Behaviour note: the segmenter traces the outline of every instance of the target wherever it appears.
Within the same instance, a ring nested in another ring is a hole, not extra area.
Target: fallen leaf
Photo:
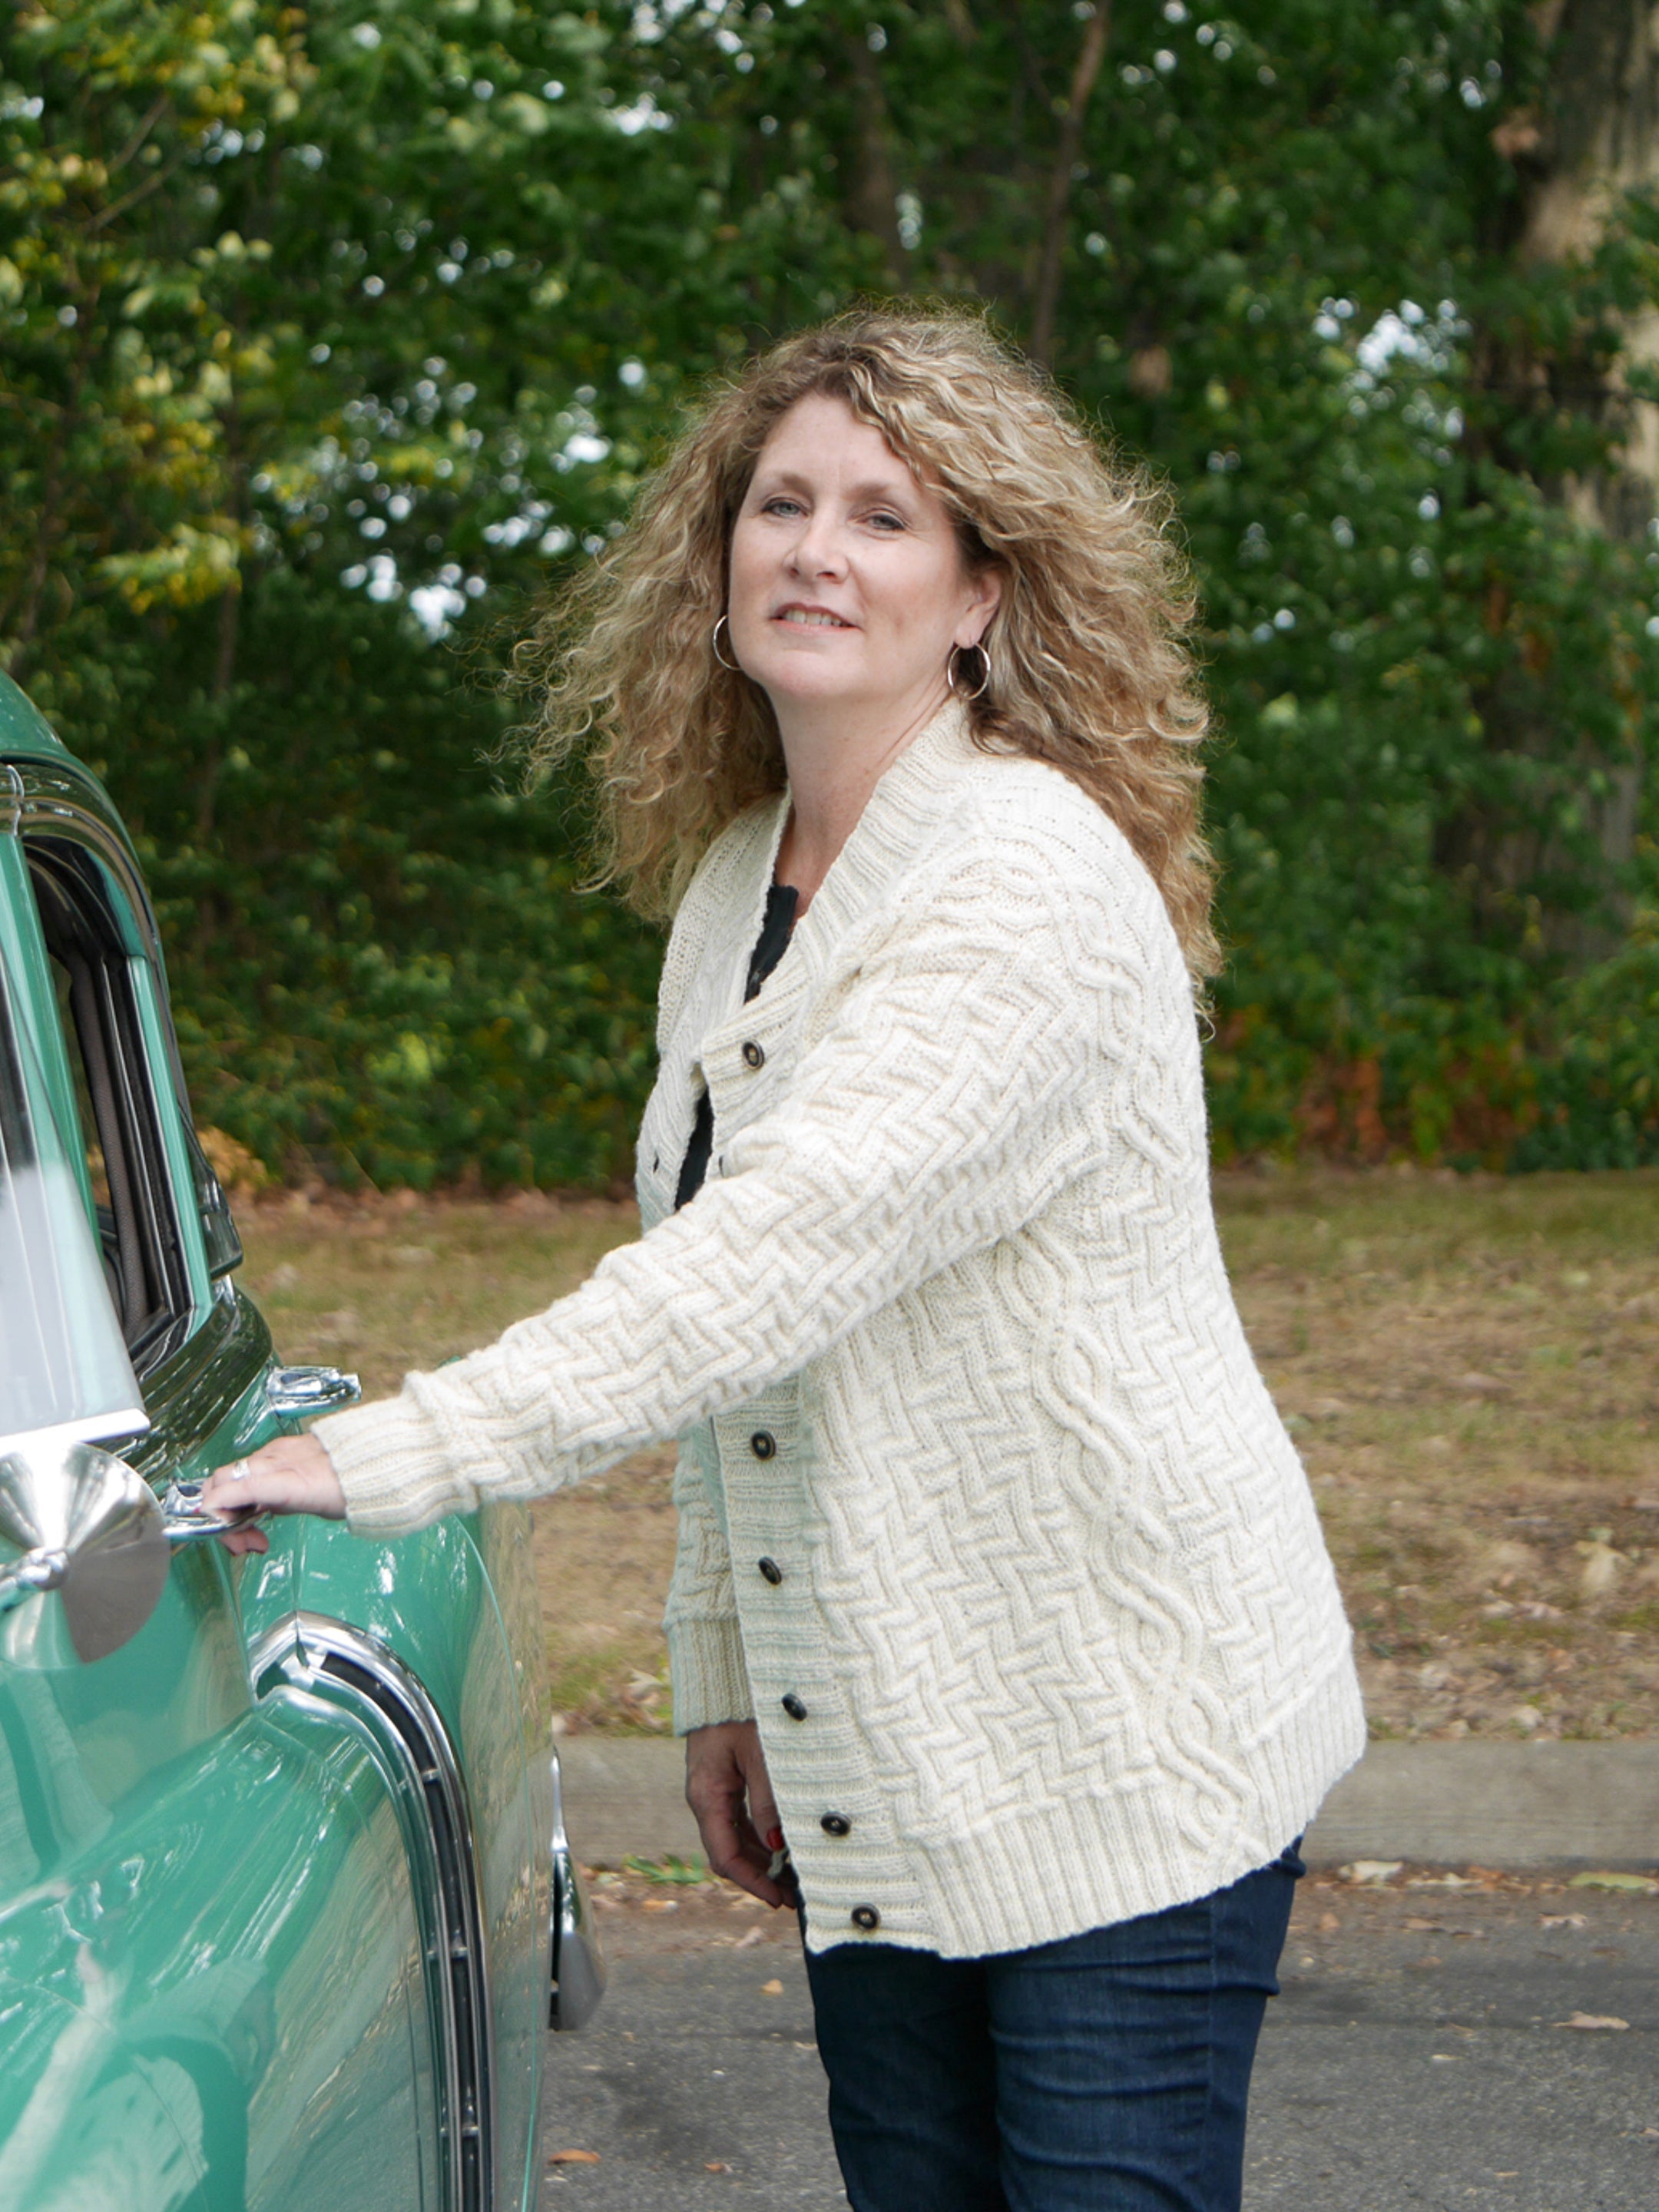
[[[1592,2015],[1577,2010],[1568,2020],[1551,2024],[1556,2027],[1590,2031],[1626,2031],[1629,2026],[1628,2021],[1615,2016]]]
[[[1339,1873],[1344,1881],[1358,1886],[1380,1886],[1401,1871],[1404,1862],[1361,1859],[1339,1868]]]
[[[761,1943],[764,1939],[764,1932],[760,1926],[753,1926],[737,1940],[734,1948],[738,1950],[746,1950]]]
[[[679,1908],[678,1899],[650,1898],[641,1901],[641,1910],[649,1912],[665,1913],[677,1911]]]
[[[558,2151],[550,2155],[546,2161],[550,2165],[600,2163],[600,2154],[588,2150],[570,2148]]]
[[[761,1993],[769,1996],[781,1996],[783,1992],[784,1985],[781,1979],[774,1978],[761,1985]]]
[[[1545,1929],[1556,1929],[1565,1927],[1583,1929],[1587,1924],[1586,1916],[1581,1913],[1540,1915],[1540,1925]]]
[[[1584,1872],[1572,1876],[1568,1885],[1571,1888],[1596,1888],[1648,1894],[1659,1893],[1659,1880],[1638,1873],[1616,1870],[1596,1870]]]
[[[733,2170],[728,2162],[716,2161],[705,2161],[704,2170],[711,2173],[729,2173]]]
[[[1317,1924],[1320,1933],[1329,1934],[1337,1932],[1341,1925],[1340,1916],[1328,1910],[1320,1916]]]

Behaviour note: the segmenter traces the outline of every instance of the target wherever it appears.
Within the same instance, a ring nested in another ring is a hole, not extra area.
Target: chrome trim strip
[[[149,894],[134,854],[104,795],[71,768],[70,763],[26,763],[15,795],[17,812],[13,827],[26,836],[32,833],[66,837],[89,848],[110,870],[125,893],[148,955],[159,975],[163,972],[158,933]]]
[[[559,2032],[579,2032],[596,2012],[607,1984],[608,1969],[565,1828],[562,1808],[561,1765],[556,1751],[550,1754],[552,1801],[551,1850],[553,1883],[550,1944],[550,2029]]]
[[[295,1690],[328,1701],[368,1728],[391,1767],[409,1832],[426,1865],[414,1886],[427,1953],[429,1989],[442,2045],[438,2059],[446,2212],[493,2212],[494,2103],[489,1985],[484,1925],[465,1777],[444,1720],[418,1678],[380,1640],[337,1619],[300,1612],[275,1625],[249,1651],[252,1680],[259,1697]]]

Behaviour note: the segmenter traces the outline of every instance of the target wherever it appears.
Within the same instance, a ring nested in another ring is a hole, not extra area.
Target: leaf
[[[1594,2015],[1577,2010],[1568,2020],[1551,2023],[1555,2027],[1589,2031],[1627,2031],[1629,2022],[1619,2017]]]
[[[1591,1870],[1571,1876],[1568,1887],[1574,1889],[1594,1888],[1650,1895],[1659,1894],[1659,1880],[1637,1872],[1617,1870]]]
[[[601,2162],[601,2155],[596,2152],[576,2148],[568,2148],[555,2152],[548,2157],[546,2163],[550,2165],[596,2164]]]
[[[1339,1868],[1340,1878],[1355,1886],[1383,1886],[1402,1870],[1404,1862],[1360,1859]]]
[[[781,1979],[774,1978],[761,1985],[761,1993],[769,1996],[780,1996],[783,1994],[784,1985]]]

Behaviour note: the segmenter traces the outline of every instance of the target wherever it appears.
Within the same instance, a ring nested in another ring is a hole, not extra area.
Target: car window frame
[[[27,865],[43,847],[73,847],[106,908],[112,933],[105,959],[112,981],[129,994],[131,1054],[126,1070],[157,1142],[159,1190],[179,1267],[167,1323],[133,1352],[142,1384],[173,1358],[215,1311],[242,1255],[228,1203],[195,1139],[166,991],[164,966],[154,913],[135,857],[102,792],[64,768],[23,763],[9,811]],[[39,961],[55,1031],[58,1005],[41,931]],[[64,1060],[59,1079],[72,1100],[73,1088],[64,1040],[55,1036],[50,1042]],[[39,913],[29,918],[40,932]]]

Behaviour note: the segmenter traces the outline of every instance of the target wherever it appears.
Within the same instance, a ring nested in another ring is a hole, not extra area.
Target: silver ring
[[[246,1456],[237,1460],[229,1466],[227,1472],[231,1480],[239,1482],[246,1480],[252,1472],[250,1462]]]

